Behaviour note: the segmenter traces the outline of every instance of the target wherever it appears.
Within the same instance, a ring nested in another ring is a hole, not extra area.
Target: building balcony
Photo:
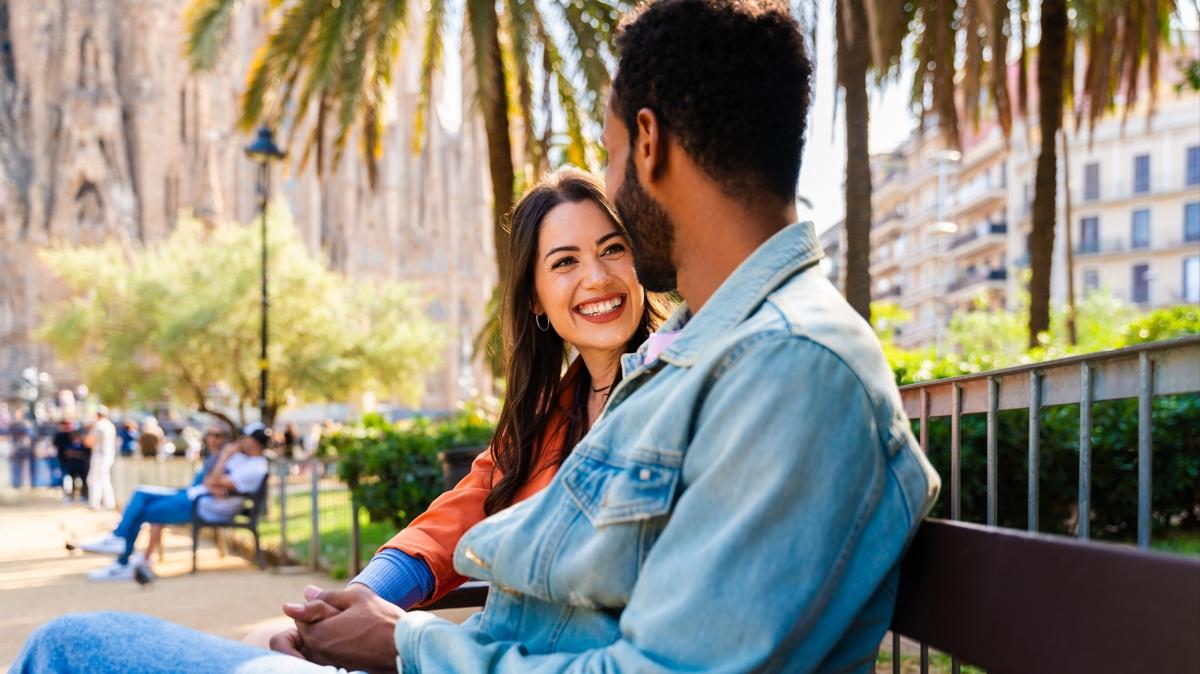
[[[872,230],[882,229],[890,225],[899,224],[905,218],[904,209],[895,209],[875,220],[871,226]]]
[[[1003,268],[998,269],[987,269],[979,270],[961,275],[952,282],[947,289],[949,293],[955,293],[965,290],[972,289],[976,286],[987,284],[1004,283],[1007,279],[1007,270]]]
[[[956,250],[978,241],[1001,242],[1005,240],[1007,232],[1007,223],[994,223],[988,222],[979,225],[953,239],[949,246],[949,250]]]
[[[898,298],[902,295],[902,286],[898,285],[891,285],[887,290],[880,292],[874,294],[873,300],[888,300]]]
[[[1178,173],[1157,179],[1153,176],[1147,190],[1137,190],[1132,182],[1123,182],[1101,183],[1096,193],[1089,195],[1082,186],[1077,186],[1070,191],[1076,208],[1081,208],[1115,202],[1123,202],[1133,200],[1142,200],[1192,194],[1200,187],[1195,184],[1188,184],[1184,176]]]
[[[1008,198],[1005,187],[998,185],[987,185],[980,187],[958,191],[952,194],[945,210],[947,218],[953,220],[956,216],[967,212],[981,206],[1003,206]]]
[[[1196,244],[1192,242],[1185,242],[1176,237],[1168,239],[1161,239],[1135,243],[1125,238],[1114,238],[1083,241],[1075,245],[1073,249],[1074,255],[1078,257],[1097,257],[1128,254],[1141,254],[1179,251],[1181,247]]]

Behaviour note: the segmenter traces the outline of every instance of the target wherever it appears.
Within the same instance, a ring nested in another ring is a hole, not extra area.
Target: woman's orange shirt
[[[425,604],[435,601],[467,580],[453,569],[453,554],[457,543],[467,530],[486,517],[484,503],[494,482],[500,479],[501,473],[495,466],[489,449],[480,454],[473,462],[470,473],[451,490],[444,493],[432,502],[427,510],[379,549],[393,548],[424,561],[429,567],[435,579],[435,590]],[[559,403],[547,423],[547,432],[543,435],[534,464],[539,467],[517,493],[514,502],[525,500],[547,486],[556,474],[564,443],[567,424],[566,419],[573,397],[573,382],[581,366],[578,359],[568,369],[563,378],[564,384]]]

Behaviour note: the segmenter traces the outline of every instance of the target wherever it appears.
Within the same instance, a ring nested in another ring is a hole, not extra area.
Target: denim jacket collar
[[[681,334],[659,357],[661,361],[682,367],[691,367],[710,342],[748,317],[768,295],[791,277],[818,262],[824,255],[811,222],[802,222],[787,226],[775,234],[751,254],[719,287],[694,317],[684,301],[660,329],[660,331],[682,330]]]

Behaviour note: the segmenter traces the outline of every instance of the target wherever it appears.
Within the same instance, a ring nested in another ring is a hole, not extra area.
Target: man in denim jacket
[[[298,618],[302,654],[313,661],[367,669],[450,674],[478,672],[870,672],[894,607],[900,557],[939,489],[939,479],[917,448],[886,362],[870,329],[817,270],[821,252],[810,223],[795,224],[794,198],[809,102],[811,69],[801,32],[783,4],[752,0],[658,0],[642,7],[616,38],[621,57],[609,101],[603,140],[609,155],[607,185],[633,238],[639,279],[650,290],[678,289],[686,303],[640,351],[623,358],[625,376],[602,415],[544,492],[479,523],[457,545],[456,569],[493,585],[486,609],[460,626],[423,612],[406,613],[360,586],[322,593],[288,612]],[[317,671],[316,665],[297,659],[288,671]]]
[[[356,644],[375,644],[389,658],[392,637],[402,672],[605,672],[746,671],[837,672],[870,670],[893,611],[901,554],[938,492],[939,481],[912,437],[892,375],[872,331],[816,269],[822,254],[810,223],[791,224],[809,99],[811,68],[801,32],[783,4],[730,0],[662,0],[643,6],[616,38],[621,57],[609,102],[603,139],[609,156],[607,185],[633,238],[639,280],[651,291],[678,289],[686,302],[655,337],[623,361],[625,375],[603,414],[543,493],[478,524],[458,544],[454,561],[460,573],[489,581],[494,587],[484,612],[460,627],[421,612],[390,615]],[[381,605],[350,592],[328,592],[313,604],[345,612],[308,630],[316,642],[329,640],[337,621]],[[311,655],[342,663],[333,652]]]

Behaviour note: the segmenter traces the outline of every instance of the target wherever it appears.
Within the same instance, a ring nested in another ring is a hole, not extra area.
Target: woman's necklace
[[[591,389],[593,393],[603,393],[601,392],[607,393],[612,388],[612,384],[597,388],[593,388]]]

